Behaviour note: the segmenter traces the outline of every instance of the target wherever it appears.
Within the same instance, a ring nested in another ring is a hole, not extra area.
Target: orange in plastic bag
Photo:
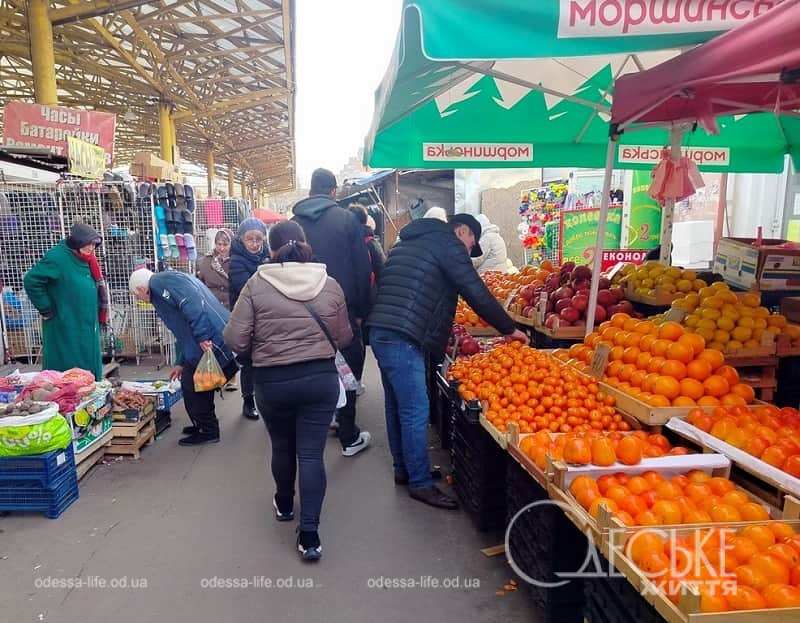
[[[194,387],[197,392],[211,391],[222,387],[226,384],[227,380],[217,359],[212,351],[210,350],[204,352],[193,376]]]

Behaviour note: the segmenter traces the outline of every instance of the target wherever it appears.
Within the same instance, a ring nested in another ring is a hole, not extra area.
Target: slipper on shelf
[[[180,233],[175,234],[176,243],[178,247],[179,255],[179,259],[185,261],[188,259],[188,255],[184,235]]]
[[[193,234],[187,233],[183,235],[186,247],[189,261],[197,261],[198,257],[195,240]]]

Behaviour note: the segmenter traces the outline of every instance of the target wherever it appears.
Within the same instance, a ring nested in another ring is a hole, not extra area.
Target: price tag
[[[769,331],[764,330],[761,336],[761,345],[765,347],[772,347],[775,342],[775,334]]]
[[[516,289],[511,292],[508,296],[503,304],[503,308],[507,311],[509,311],[509,308],[516,295],[517,295],[518,289]]]
[[[545,325],[544,324],[546,312],[548,294],[545,292],[541,292],[539,299],[536,309],[536,323],[541,326]]]
[[[672,306],[665,314],[665,320],[680,323],[683,321],[687,314],[688,313],[684,310],[677,309]]]
[[[611,348],[607,343],[599,343],[597,347],[591,363],[589,372],[591,376],[598,378],[602,378],[607,366]]]

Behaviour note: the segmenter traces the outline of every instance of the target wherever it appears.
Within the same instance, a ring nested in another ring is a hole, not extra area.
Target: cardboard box
[[[714,272],[719,274],[730,284],[746,289],[766,291],[791,290],[800,290],[800,249],[780,248],[786,241],[779,239],[764,239],[760,247],[753,246],[754,238],[723,238],[719,243],[714,262]]]
[[[790,322],[796,323],[800,323],[800,297],[786,297],[781,300],[780,311]]]
[[[174,180],[176,174],[175,167],[166,161],[159,158],[150,152],[140,152],[135,155],[132,163],[130,166],[130,172],[132,176],[142,178],[150,178],[158,180]]]

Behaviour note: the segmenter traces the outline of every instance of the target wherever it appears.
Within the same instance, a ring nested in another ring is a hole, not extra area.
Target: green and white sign
[[[588,264],[593,261],[599,220],[599,209],[565,211],[561,212],[561,228],[560,233],[562,262],[572,261],[578,264]],[[622,207],[609,209],[603,248],[609,250],[620,248],[622,225]]]
[[[649,195],[649,190],[651,179],[650,173],[646,171],[633,171],[633,176],[628,229],[627,248],[648,250],[657,247],[660,241],[662,210],[660,204]]]
[[[365,148],[365,162],[372,167],[447,168],[561,167],[604,168],[609,131],[608,120],[615,77],[655,66],[680,53],[680,49],[699,44],[724,31],[751,20],[779,4],[777,0],[507,0],[404,0],[402,23],[393,58],[375,97],[375,114]],[[800,166],[800,118],[761,113],[719,120],[720,134],[712,136],[700,129],[686,135],[683,146],[704,171],[782,172],[785,153],[791,153]],[[649,170],[658,160],[660,149],[670,141],[666,130],[650,129],[622,135],[616,164],[617,168]]]

